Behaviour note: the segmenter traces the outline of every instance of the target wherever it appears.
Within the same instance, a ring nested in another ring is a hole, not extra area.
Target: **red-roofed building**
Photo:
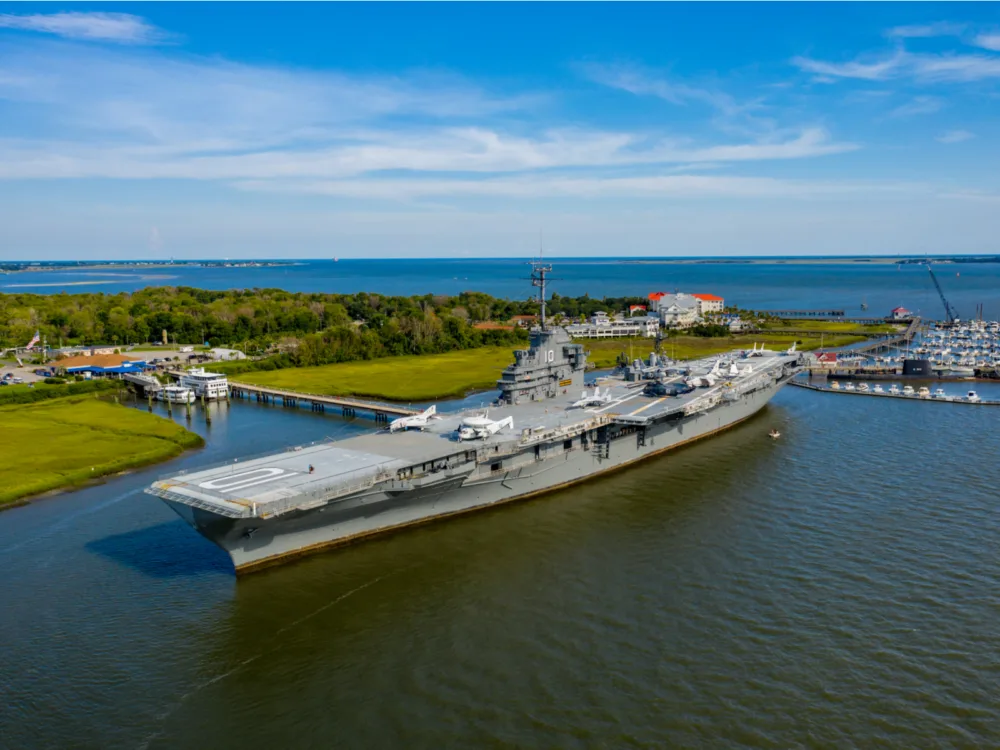
[[[644,305],[630,305],[629,308],[629,315],[631,316],[640,311],[644,313],[647,311],[647,307]]]
[[[892,310],[890,314],[890,317],[895,320],[908,319],[912,317],[912,312],[900,306]]]
[[[655,303],[662,299],[667,294],[663,292],[653,292],[648,295],[649,302]]]
[[[710,294],[697,293],[692,296],[699,300],[700,312],[702,316],[709,313],[723,312],[724,298],[716,295]]]

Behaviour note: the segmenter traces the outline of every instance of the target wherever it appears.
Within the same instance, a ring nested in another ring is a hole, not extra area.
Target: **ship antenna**
[[[540,321],[542,330],[546,329],[546,280],[545,275],[552,270],[551,265],[545,265],[543,261],[543,254],[542,235],[540,230],[540,252],[538,261],[532,263],[532,271],[531,280],[533,286],[539,287],[540,315]]]

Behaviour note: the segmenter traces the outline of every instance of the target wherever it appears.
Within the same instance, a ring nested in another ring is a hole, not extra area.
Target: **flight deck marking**
[[[244,489],[248,487],[269,482],[284,476],[297,473],[274,467],[269,468],[260,468],[229,475],[219,478],[199,483],[197,487],[222,492],[231,492]]]
[[[594,410],[594,413],[600,413],[619,405],[625,402],[635,398],[643,394],[639,392],[615,401],[608,405],[600,409]]]
[[[638,414],[647,409],[660,403],[667,399],[663,398],[660,398],[630,413],[629,416],[633,416]]]

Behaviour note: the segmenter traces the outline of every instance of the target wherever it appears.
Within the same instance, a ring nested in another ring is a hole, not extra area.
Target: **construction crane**
[[[939,283],[929,263],[927,266],[930,276],[944,306],[946,314],[947,321],[952,324],[960,318],[957,312],[947,300]]]

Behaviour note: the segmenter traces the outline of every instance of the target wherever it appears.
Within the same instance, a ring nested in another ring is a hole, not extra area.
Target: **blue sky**
[[[961,253],[999,252],[1000,11],[995,4],[723,4],[240,4],[0,4],[0,259],[30,258],[508,256],[532,253],[543,230],[547,251],[556,255],[711,255]]]

